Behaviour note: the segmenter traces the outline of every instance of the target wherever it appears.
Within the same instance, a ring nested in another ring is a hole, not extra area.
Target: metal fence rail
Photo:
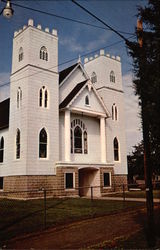
[[[105,213],[105,209],[107,210],[107,206],[109,206],[107,202],[108,200],[112,201],[112,200],[120,202],[123,204],[127,204],[128,201],[132,201],[130,207],[134,206],[134,202],[140,201],[145,207],[145,186],[143,183],[139,184],[129,184],[117,185],[115,190],[121,190],[116,192],[110,192],[114,190],[109,187],[95,186],[89,186],[76,188],[77,194],[81,193],[82,189],[87,191],[87,199],[75,199],[75,202],[64,189],[45,189],[35,190],[25,191],[27,190],[0,193],[0,242],[2,242],[9,237],[10,238],[26,233],[33,232],[39,230],[43,230],[50,226],[55,226],[58,220],[63,224],[66,220],[71,218],[73,219],[79,218],[75,216],[83,210],[89,211],[91,218],[96,213],[95,211],[96,203],[106,201],[104,209],[103,208],[104,204],[98,204],[98,206],[101,206],[104,210],[103,213]],[[160,203],[160,182],[153,182],[153,193],[155,203]],[[103,193],[103,197],[97,197],[97,195],[103,188],[106,191]],[[16,234],[14,231],[15,224],[17,229]],[[79,210],[75,212],[78,206]],[[59,195],[61,197],[56,197]],[[85,200],[87,202],[82,202]],[[78,198],[78,194],[76,197]]]

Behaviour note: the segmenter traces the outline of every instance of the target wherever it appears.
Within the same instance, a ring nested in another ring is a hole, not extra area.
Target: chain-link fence
[[[67,193],[64,189],[46,189],[14,192],[4,192],[0,194],[0,247],[9,239],[20,236],[27,233],[36,232],[47,228],[77,220],[88,218],[91,218],[98,215],[104,215],[113,211],[118,211],[122,209],[134,208],[138,206],[145,206],[145,202],[146,192],[144,183],[135,184],[117,185],[114,190],[120,190],[114,193],[111,187],[92,186],[88,187],[80,187],[76,189],[76,196],[71,198],[72,193],[69,189]],[[160,182],[153,182],[153,192],[154,202],[160,203]],[[87,194],[83,199],[79,197],[79,194]],[[103,196],[100,195],[104,189]]]

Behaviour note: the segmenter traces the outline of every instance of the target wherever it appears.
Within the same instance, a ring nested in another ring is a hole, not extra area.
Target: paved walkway
[[[144,210],[137,209],[137,210],[118,213],[97,218],[90,219],[84,220],[80,222],[76,222],[69,224],[65,226],[59,226],[59,227],[47,230],[38,234],[30,235],[26,237],[19,239],[10,241],[10,242],[6,247],[9,249],[77,249],[90,247],[97,244],[104,242],[113,241],[120,237],[128,236],[128,237],[132,234],[137,232],[142,229],[142,225],[140,225],[138,218],[139,214],[143,212]]]
[[[99,197],[101,198],[96,197],[95,199],[101,199],[110,200],[114,200],[123,201],[124,199],[123,197],[112,197],[109,196],[105,197]],[[125,196],[125,201],[131,201],[142,202],[146,202],[146,198],[130,198],[126,197]],[[160,203],[160,198],[156,198],[155,200],[154,198],[154,203]]]

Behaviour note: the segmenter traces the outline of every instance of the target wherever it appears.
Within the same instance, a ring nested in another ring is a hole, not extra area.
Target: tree
[[[128,178],[129,182],[133,183],[133,177],[136,176],[141,179],[144,179],[144,173],[143,156],[144,158],[143,149],[143,143],[142,141],[133,147],[134,149],[131,154],[127,156],[128,164]]]

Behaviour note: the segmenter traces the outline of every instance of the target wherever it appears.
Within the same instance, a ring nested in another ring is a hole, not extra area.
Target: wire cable
[[[122,40],[118,40],[120,41],[117,41],[113,43],[102,48],[102,47],[97,49],[93,51],[91,51],[87,53],[81,55],[82,58],[94,53],[98,52],[101,49],[105,49],[116,45],[124,41]],[[78,57],[77,57],[70,59],[59,64],[49,68],[46,69],[49,70],[50,70],[66,64],[67,64],[76,60],[78,60]],[[42,70],[39,71],[28,76],[23,77],[18,79],[14,81],[11,82],[16,82],[26,78],[32,76],[36,75],[44,71]],[[8,85],[11,83],[9,82],[1,82],[0,85],[0,87],[5,87],[3,86]],[[130,39],[136,36],[134,35],[131,36],[127,39]]]
[[[81,24],[89,26],[96,28],[102,29],[105,30],[110,30],[110,28],[108,28],[96,25],[82,21],[74,19],[67,17],[66,17],[52,13],[46,12],[41,10],[26,6],[22,5],[12,2],[12,5],[15,6],[25,9],[29,10],[43,14],[51,16],[62,19],[69,21],[70,21]],[[119,29],[118,32],[128,35],[133,35],[133,33],[121,31]],[[6,2],[5,0],[1,0],[2,2]]]
[[[126,43],[129,42],[126,37],[125,37],[116,30],[112,28],[112,27],[102,20],[87,9],[78,3],[74,0],[71,0],[73,3],[82,9],[90,15],[100,22],[112,31],[122,38]]]

